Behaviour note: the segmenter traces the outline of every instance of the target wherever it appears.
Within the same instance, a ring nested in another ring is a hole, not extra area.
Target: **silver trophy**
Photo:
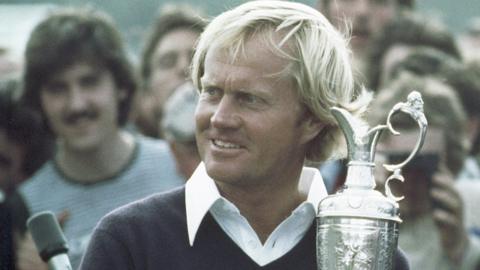
[[[331,111],[345,135],[347,143],[349,160],[346,181],[342,190],[335,194],[327,197],[320,202],[317,217],[317,268],[324,270],[347,270],[366,269],[388,270],[394,268],[393,263],[398,239],[400,219],[398,201],[404,197],[395,197],[388,186],[391,180],[405,181],[401,174],[401,168],[405,165],[415,156],[422,146],[425,138],[427,122],[423,112],[423,101],[420,94],[414,91],[408,97],[407,102],[396,104],[389,113],[386,124],[377,126],[371,129],[365,124],[354,119],[349,112],[343,109],[334,107]],[[385,169],[393,173],[386,181],[385,186],[386,196],[375,190],[374,167],[375,149],[377,141],[382,131],[387,129],[395,135],[400,135],[391,125],[391,117],[399,111],[408,114],[419,124],[420,134],[414,149],[407,159],[399,164],[384,164]]]

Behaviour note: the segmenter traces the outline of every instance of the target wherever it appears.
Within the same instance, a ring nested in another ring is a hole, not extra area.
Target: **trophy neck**
[[[375,165],[371,162],[359,161],[352,161],[348,163],[348,168],[347,175],[345,185],[344,185],[346,189],[368,189],[373,190],[376,185],[374,177],[374,169]]]

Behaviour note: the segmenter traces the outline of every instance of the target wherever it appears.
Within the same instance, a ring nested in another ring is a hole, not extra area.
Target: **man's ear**
[[[316,117],[310,112],[307,112],[304,119],[302,123],[303,127],[303,133],[301,139],[301,143],[307,143],[313,139],[325,128],[326,124]]]

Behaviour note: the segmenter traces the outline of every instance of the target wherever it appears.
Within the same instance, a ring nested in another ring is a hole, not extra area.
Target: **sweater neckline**
[[[139,139],[135,138],[133,151],[128,161],[117,171],[110,175],[100,179],[96,181],[82,181],[81,179],[68,176],[60,167],[56,158],[52,159],[53,168],[61,177],[66,182],[70,184],[78,185],[83,186],[92,186],[98,184],[112,181],[116,179],[125,172],[131,168],[136,161],[140,151],[141,145],[138,140]]]

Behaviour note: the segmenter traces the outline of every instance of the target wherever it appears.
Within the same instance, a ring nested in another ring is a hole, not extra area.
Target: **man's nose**
[[[234,102],[231,97],[223,96],[219,103],[215,107],[213,113],[210,119],[212,126],[216,128],[235,128],[239,126],[240,122],[240,116]]]
[[[69,90],[68,99],[67,105],[69,110],[83,110],[87,103],[87,100],[85,94],[80,87],[76,86],[71,86]]]

